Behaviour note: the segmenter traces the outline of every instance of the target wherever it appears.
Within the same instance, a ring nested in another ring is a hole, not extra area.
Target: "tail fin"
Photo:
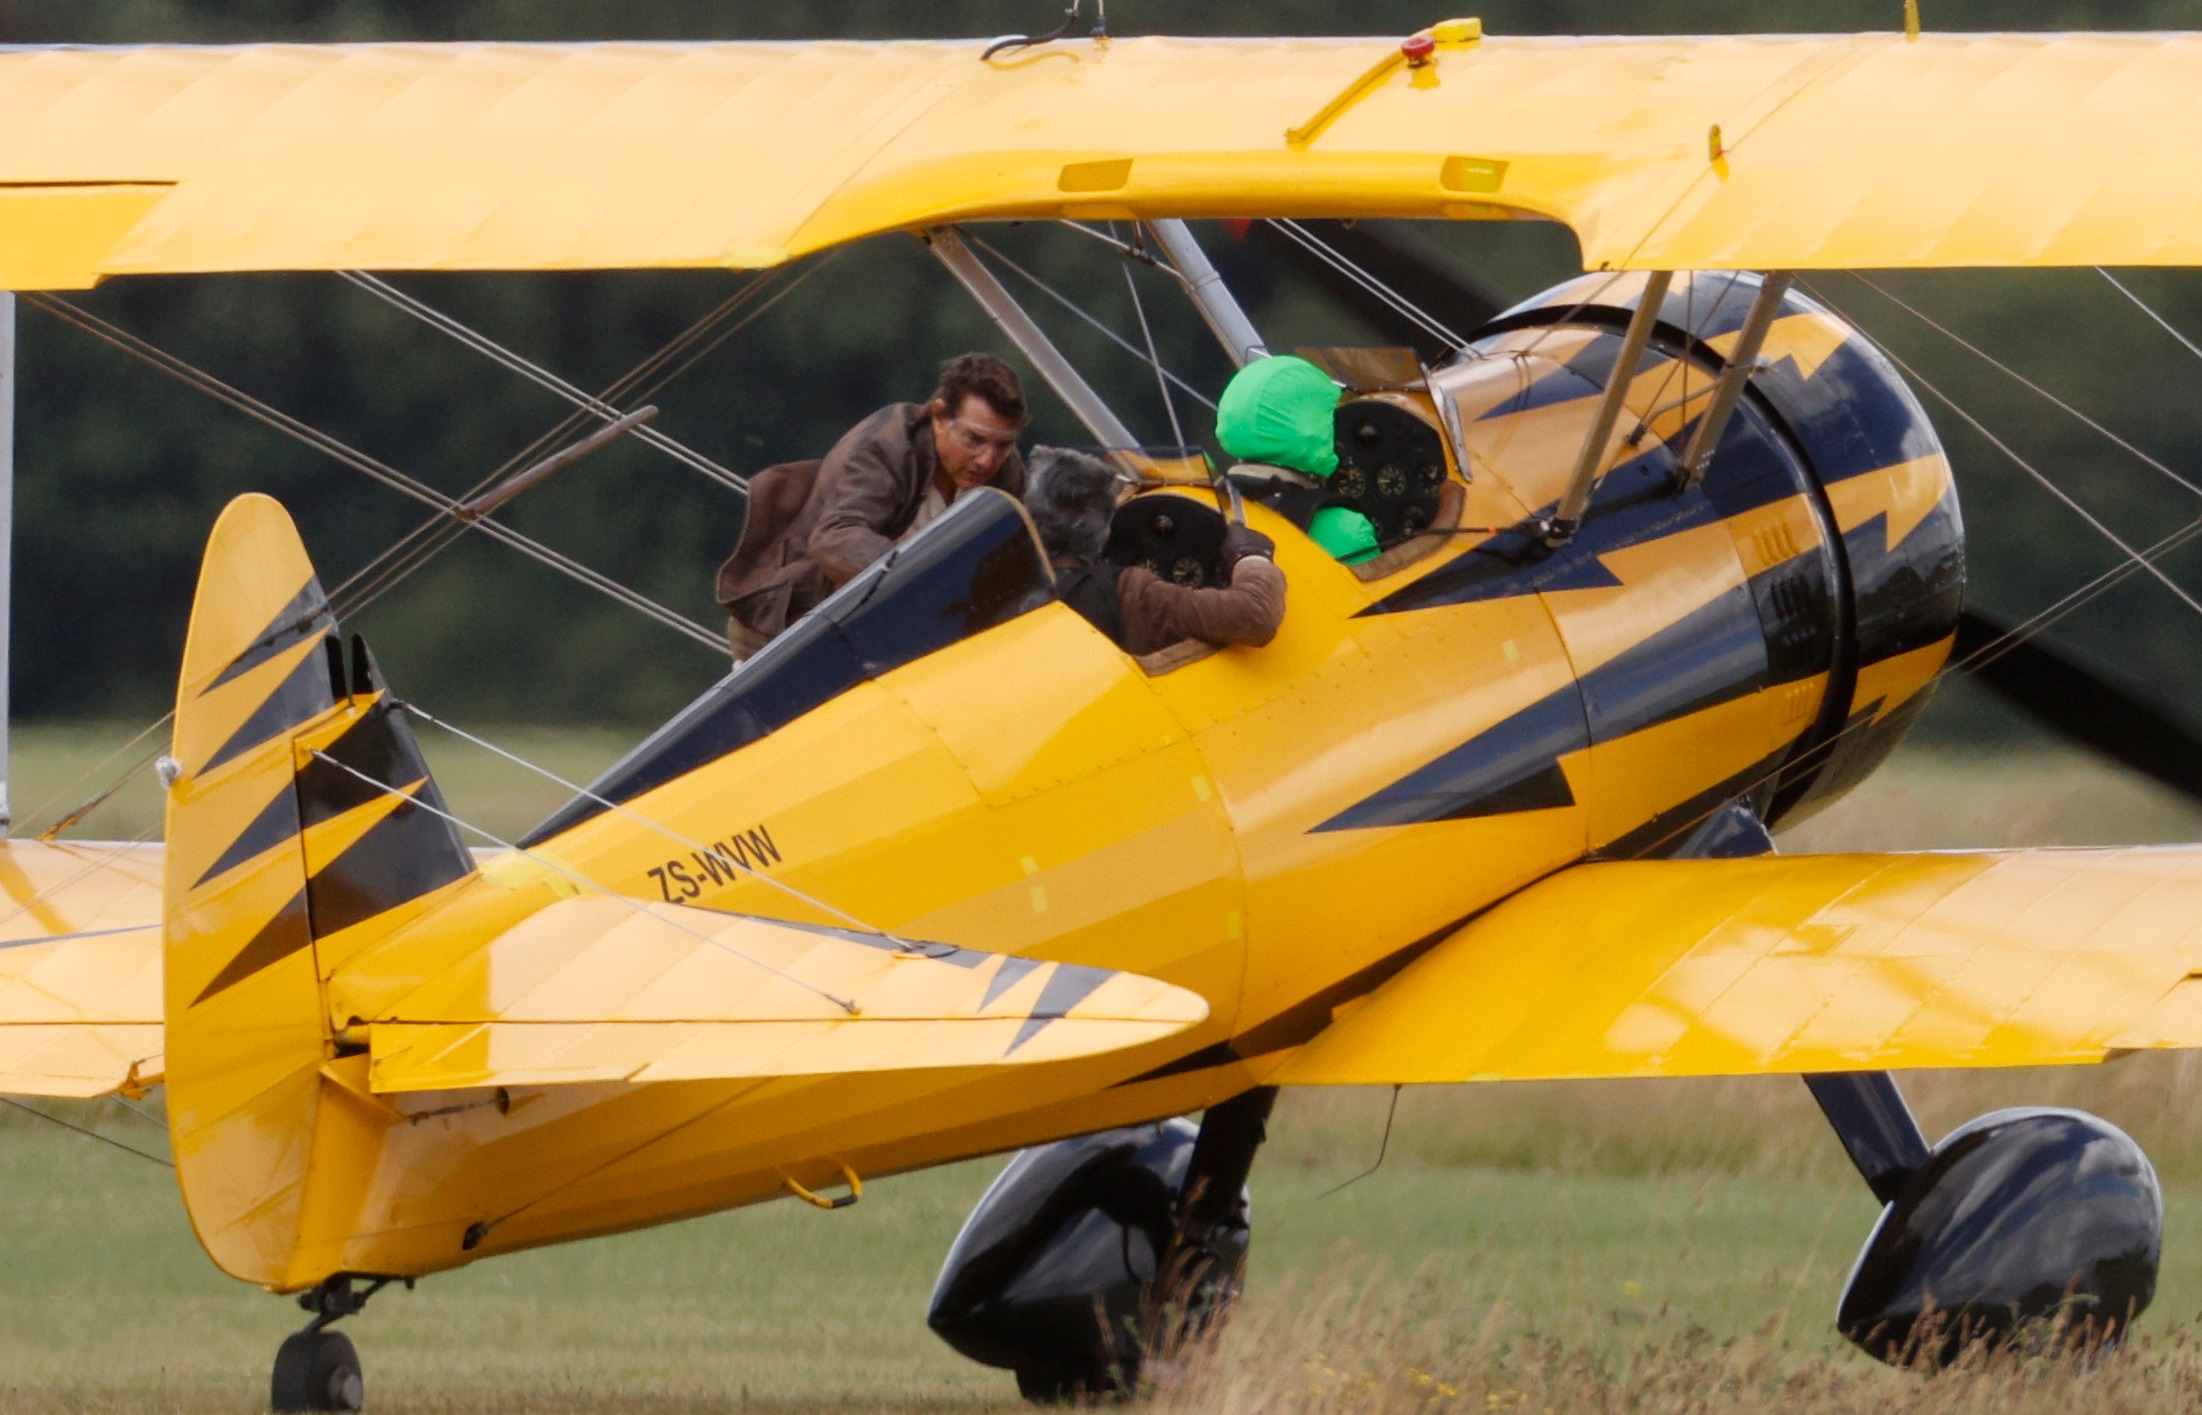
[[[205,555],[179,682],[168,803],[163,915],[168,1107],[180,1184],[195,1230],[214,1261],[233,1276],[279,1289],[301,1285],[329,1268],[325,1255],[302,1254],[308,1173],[317,1170],[314,1204],[341,1203],[347,1185],[328,1181],[384,1121],[364,1103],[366,1056],[336,1042],[322,987],[336,961],[388,933],[474,869],[451,824],[413,802],[444,808],[409,728],[390,700],[361,641],[347,651],[292,521],[275,500],[253,494],[233,501],[217,521]]]

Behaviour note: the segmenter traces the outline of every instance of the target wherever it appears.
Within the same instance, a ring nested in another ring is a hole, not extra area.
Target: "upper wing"
[[[162,1078],[163,1038],[160,911],[162,850],[159,845],[10,842],[0,843],[0,1049],[0,1093],[84,1098],[154,1084]]]
[[[543,908],[409,995],[371,1024],[371,1085],[384,1092],[563,1082],[691,1080],[1042,1063],[1118,1050],[1165,1038],[1207,1019],[1207,1003],[1194,993],[1137,975],[923,943],[905,948],[877,936],[592,895]]]
[[[869,234],[976,217],[1292,216],[1551,217],[1575,228],[1587,268],[1786,268],[1966,265],[2202,264],[2202,169],[2187,152],[2202,109],[2202,35],[1935,34],[1582,40],[1499,37],[1441,47],[1430,67],[1405,69],[1395,39],[1186,40],[1155,37],[1054,44],[982,64],[979,43],[248,46],[22,49],[0,54],[0,288],[83,287],[105,274],[267,269],[762,266]]]
[[[1738,1074],[2096,1062],[2124,1048],[2202,1046],[2202,847],[2027,851],[1967,854],[1842,855],[1578,865],[1530,887],[1459,930],[1310,1042],[1273,1079],[1289,1085]]]

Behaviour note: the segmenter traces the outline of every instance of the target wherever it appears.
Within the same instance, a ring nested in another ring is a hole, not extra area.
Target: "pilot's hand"
[[[1273,559],[1275,546],[1271,537],[1248,526],[1233,524],[1226,530],[1221,547],[1221,556],[1225,569],[1229,570],[1240,560],[1249,556]]]

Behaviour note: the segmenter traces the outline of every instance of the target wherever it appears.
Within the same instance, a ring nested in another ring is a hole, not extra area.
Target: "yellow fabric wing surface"
[[[1195,993],[1135,975],[921,943],[905,949],[875,937],[700,910],[587,896],[554,904],[504,933],[371,1024],[371,1085],[383,1092],[589,1081],[655,1081],[828,1074],[880,1070],[1038,1064],[1087,1056],[1160,1040],[1206,1020],[1207,1004]]]
[[[162,849],[157,845],[8,843],[0,844],[0,891],[7,903],[0,915],[0,1093],[87,1098],[158,1082],[162,1072],[163,1037],[160,912]]]
[[[1782,1073],[1858,1069],[2064,1064],[2099,1061],[2124,1048],[2202,1046],[2202,847],[2181,847],[1614,863],[1576,866],[1531,887],[1459,930],[1310,1042],[1273,1078],[1288,1085]]]
[[[1404,68],[1395,38],[1070,41],[981,64],[979,42],[276,46],[21,50],[0,54],[0,286],[79,287],[107,274],[279,269],[518,269],[764,265],[873,233],[977,217],[1278,216],[1550,217],[1575,228],[1590,269],[2202,263],[2202,169],[2185,150],[2202,111],[2202,35],[1926,35],[1586,39],[1504,38],[1440,46],[1430,66]]]

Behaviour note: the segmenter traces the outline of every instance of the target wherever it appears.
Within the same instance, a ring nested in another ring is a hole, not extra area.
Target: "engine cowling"
[[[1860,332],[1794,288],[1784,295],[1755,372],[1699,486],[1671,492],[1673,463],[1763,283],[1753,272],[1679,273],[1661,308],[1639,376],[1655,386],[1653,415],[1621,424],[1634,455],[1609,471],[1571,555],[1580,560],[1624,550],[1630,541],[1716,520],[1736,529],[1750,593],[1731,609],[1677,635],[1670,661],[1649,664],[1629,682],[1585,692],[1591,737],[1622,733],[1661,706],[1646,694],[1687,688],[1696,702],[1747,691],[1817,692],[1817,709],[1774,758],[1722,790],[1745,794],[1767,824],[1808,814],[1862,781],[1886,757],[1925,704],[1957,625],[1964,589],[1963,531],[1953,479],[1932,423],[1895,368]],[[1621,335],[1647,287],[1644,276],[1595,274],[1564,283],[1514,306],[1477,332],[1470,349],[1436,376],[1462,424],[1471,427],[1573,407],[1583,426],[1611,374]],[[1544,505],[1555,441],[1478,438],[1492,449],[1475,470],[1517,487],[1532,508]],[[1809,529],[1769,523],[1763,512],[1789,498],[1804,499]],[[1570,572],[1563,553],[1544,574],[1560,589],[1596,583],[1590,564]],[[1616,841],[1611,854],[1645,854],[1644,843],[1675,839],[1672,822],[1653,821],[1641,840]]]

